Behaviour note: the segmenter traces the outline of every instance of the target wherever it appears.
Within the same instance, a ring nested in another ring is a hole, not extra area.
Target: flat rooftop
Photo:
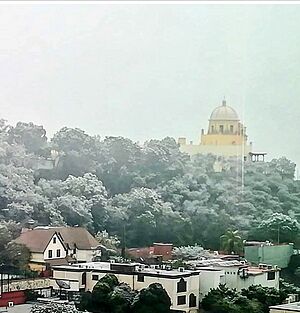
[[[30,312],[32,305],[33,304],[24,304],[20,305],[17,305],[6,309],[5,307],[0,307],[0,313],[30,313]]]
[[[243,267],[246,265],[237,260],[230,260],[224,261],[224,260],[220,258],[218,259],[211,259],[201,260],[189,261],[188,263],[193,265],[197,267],[205,267],[209,266],[222,267]]]
[[[271,306],[270,309],[274,309],[278,310],[294,312],[300,312],[300,302],[293,302],[295,303],[291,303],[274,306]]]
[[[56,270],[68,270],[72,271],[89,270],[97,272],[98,271],[102,271],[114,273],[117,272],[124,272],[124,274],[139,273],[152,275],[159,276],[188,276],[200,274],[200,270],[198,270],[172,269],[157,268],[148,266],[138,263],[121,263],[99,262],[91,262],[87,263],[68,265],[54,266],[53,269]],[[125,270],[130,268],[130,271]]]

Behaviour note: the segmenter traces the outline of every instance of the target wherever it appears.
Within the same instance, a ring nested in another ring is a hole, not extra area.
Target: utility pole
[[[126,245],[126,237],[125,220],[123,224],[122,240],[122,246],[121,255],[123,259],[125,259]]]

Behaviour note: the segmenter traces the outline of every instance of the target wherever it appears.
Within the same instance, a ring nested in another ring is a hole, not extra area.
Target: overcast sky
[[[61,4],[53,2],[52,4],[0,4],[0,116],[13,124],[20,120],[44,125],[50,137],[63,126],[82,128],[90,134],[125,136],[140,142],[153,138],[186,136],[189,140],[198,141],[201,128],[207,128],[209,115],[225,96],[228,104],[235,108],[247,127],[249,138],[254,143],[254,150],[267,152],[270,158],[284,155],[300,164],[300,5],[270,5],[146,4]]]

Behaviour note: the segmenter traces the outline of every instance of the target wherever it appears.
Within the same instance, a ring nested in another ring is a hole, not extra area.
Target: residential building
[[[265,287],[273,287],[279,290],[279,268],[271,265],[261,264],[257,267],[251,266],[243,261],[231,260],[233,261],[225,261],[221,259],[209,259],[205,260],[191,261],[188,263],[198,270],[216,269],[222,271],[224,274],[220,278],[220,283],[225,285],[229,288],[239,290],[243,289],[248,288],[252,285],[261,285]]]
[[[293,303],[289,303],[280,305],[272,306],[270,308],[270,313],[299,313],[300,311],[300,302],[295,302]]]
[[[223,270],[209,267],[206,268],[204,267],[200,269],[199,268],[200,274],[199,299],[200,303],[206,294],[207,295],[211,289],[216,289],[218,288],[220,284],[224,283],[224,276],[225,274]]]
[[[71,293],[78,292],[82,290],[91,291],[97,282],[108,273],[114,274],[120,282],[126,283],[134,290],[140,290],[147,287],[153,283],[160,283],[167,292],[170,297],[172,303],[171,308],[174,312],[198,312],[199,306],[200,271],[191,271],[180,268],[177,270],[172,270],[166,266],[163,270],[160,266],[147,266],[143,264],[134,263],[128,264],[120,263],[98,262],[81,264],[75,264],[67,266],[57,266],[53,267],[53,274],[52,285],[53,289],[61,292],[62,288]]]
[[[79,227],[37,227],[33,229],[23,229],[22,233],[15,241],[16,243],[23,244],[30,250],[31,256],[29,265],[32,270],[43,271],[54,265],[82,262],[91,262],[97,255],[101,254],[101,248],[98,242],[85,228]]]
[[[252,152],[252,143],[248,144],[247,141],[246,127],[241,122],[236,111],[232,107],[228,106],[225,100],[223,100],[222,105],[215,108],[211,114],[209,121],[208,129],[206,133],[205,133],[203,128],[199,142],[195,144],[192,142],[187,143],[187,139],[184,137],[179,138],[178,142],[180,146],[180,150],[187,153],[192,156],[199,153],[204,154],[213,154],[222,157],[237,157],[243,159],[247,159],[251,160],[252,156],[248,155]],[[217,162],[215,166],[218,166]]]
[[[173,244],[165,243],[153,243],[153,245],[149,247],[137,248],[131,248],[126,251],[129,255],[131,257],[139,262],[147,263],[152,264],[156,263],[159,264],[163,261],[167,261],[172,259],[172,256]]]
[[[269,242],[264,242],[250,241],[245,243],[244,248],[245,255],[244,256],[247,261],[253,264],[257,265],[261,263],[270,264],[275,266],[276,265],[282,268],[287,268],[290,261],[292,255],[295,254],[294,247],[293,243],[285,244],[273,244]],[[296,251],[298,254],[297,250]]]
[[[191,269],[187,270],[180,268],[172,271],[170,266],[149,266],[144,264],[136,263],[125,264],[121,263],[95,262],[80,264],[53,266],[53,273],[52,286],[54,290],[61,290],[65,289],[68,293],[75,293],[81,291],[92,291],[96,283],[104,276],[108,273],[114,274],[120,282],[127,283],[134,290],[139,290],[148,286],[152,283],[160,283],[167,291],[171,299],[172,305],[172,309],[179,312],[197,312],[199,305],[205,295],[212,289],[217,288],[220,284],[224,284],[230,288],[239,290],[250,287],[252,285],[261,285],[265,287],[270,287],[279,288],[279,270],[271,266],[264,265],[259,267],[252,267],[241,261],[225,261],[221,259],[209,259],[211,260],[191,261],[189,263]]]

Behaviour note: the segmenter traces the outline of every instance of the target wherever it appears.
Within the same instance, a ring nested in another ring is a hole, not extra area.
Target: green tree
[[[160,283],[153,283],[148,287],[140,291],[136,296],[133,301],[132,306],[132,313],[169,313],[170,311],[171,302],[170,298],[165,290]]]
[[[111,310],[112,313],[131,313],[131,305],[133,301],[136,294],[130,287],[130,286],[124,283],[121,283],[117,286],[116,286],[110,296]]]
[[[269,311],[269,307],[275,305],[282,304],[284,300],[285,300],[287,295],[285,291],[278,290],[274,288],[264,287],[260,285],[253,285],[246,289],[241,290],[241,294],[251,300],[256,300],[263,305],[263,311],[264,313],[268,313]]]
[[[259,224],[255,230],[255,235],[257,239],[269,240],[274,241],[279,243],[286,242],[294,242],[299,234],[299,224],[296,219],[294,219],[287,215],[280,213],[274,213]]]
[[[220,237],[221,243],[221,250],[222,250],[230,254],[233,253],[239,253],[241,252],[243,248],[242,239],[237,230],[233,231],[234,230],[227,230],[225,234]]]
[[[80,303],[78,305],[78,309],[95,313],[130,313],[130,307],[136,293],[130,288],[130,286],[124,283],[120,283],[114,274],[107,274],[100,279],[94,287],[92,292],[87,292],[82,295]]]
[[[15,127],[10,127],[8,131],[8,142],[11,144],[15,144],[24,145],[26,149],[29,153],[42,154],[43,149],[46,147],[47,143],[46,130],[41,126],[36,125],[30,122],[31,123],[18,122]]]

